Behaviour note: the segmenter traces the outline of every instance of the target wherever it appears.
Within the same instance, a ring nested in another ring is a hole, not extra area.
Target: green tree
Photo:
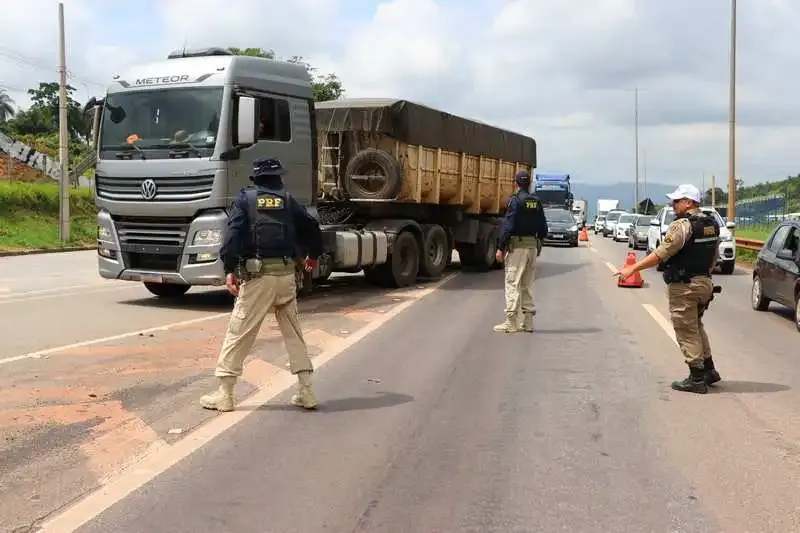
[[[27,90],[32,102],[29,108],[16,114],[13,120],[7,122],[7,131],[13,136],[33,135],[44,136],[58,133],[59,113],[59,85],[55,82],[40,82],[38,88]],[[88,137],[90,126],[82,113],[80,104],[71,97],[75,89],[67,85],[68,102],[67,107],[68,128],[70,136],[73,141],[84,142]]]
[[[650,198],[647,198],[639,202],[637,212],[643,214],[649,215],[650,214],[655,214],[655,206]]]
[[[722,204],[727,202],[728,195],[724,190],[719,187],[714,187],[714,200],[717,205]],[[712,205],[712,189],[710,188],[706,190],[703,199],[703,203],[706,205]]]
[[[293,56],[285,60],[285,61],[304,65],[308,71],[312,78],[312,87],[313,97],[315,101],[335,100],[342,97],[345,92],[342,81],[336,74],[330,73],[323,75],[319,74],[317,69],[305,62],[301,56]],[[262,57],[270,59],[277,59],[275,52],[270,49],[255,48],[251,47],[247,48],[241,48],[231,47],[227,49],[232,53],[236,55],[255,57]]]
[[[9,119],[14,117],[15,113],[14,102],[4,89],[0,89],[0,123],[5,122]]]

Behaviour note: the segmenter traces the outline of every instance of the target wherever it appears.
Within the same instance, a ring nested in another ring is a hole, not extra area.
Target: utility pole
[[[69,192],[68,151],[67,81],[64,19],[64,6],[61,0],[58,5],[59,29],[59,72],[60,76],[59,85],[59,144],[60,178],[59,188],[60,192],[60,239],[63,245],[69,241],[70,235]]]
[[[716,198],[715,189],[716,189],[715,176],[716,175],[712,174],[711,181],[711,207],[715,209],[716,202]]]
[[[735,141],[736,93],[735,84],[736,86],[736,0],[731,0],[730,41],[730,63],[729,72],[730,76],[729,85],[729,150],[728,173],[728,187],[729,191],[728,198],[727,220],[731,222],[735,222],[736,184],[736,156],[735,151],[736,145]]]
[[[642,167],[643,187],[645,202],[649,198],[647,188],[647,173],[646,152],[646,148],[643,148],[642,153]],[[644,214],[647,214],[649,209],[649,205],[645,203],[645,210]]]
[[[635,180],[635,192],[634,213],[638,213],[639,205],[639,173],[640,169],[639,164],[639,110],[638,91],[638,87],[636,87],[634,92],[635,122],[635,163],[636,167]]]
[[[705,197],[706,193],[705,186],[705,174],[704,171],[701,175],[701,197],[702,203],[705,203]]]

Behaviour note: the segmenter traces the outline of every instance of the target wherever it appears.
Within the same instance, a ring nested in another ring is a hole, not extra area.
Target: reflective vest
[[[512,236],[526,237],[527,236],[535,236],[541,231],[540,214],[540,201],[538,197],[523,190],[519,190],[513,194],[518,198],[516,211],[514,219],[514,226],[511,233]]]

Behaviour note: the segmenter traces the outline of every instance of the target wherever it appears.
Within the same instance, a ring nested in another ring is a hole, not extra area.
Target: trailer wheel
[[[420,245],[416,237],[411,232],[402,231],[396,238],[393,244],[392,251],[386,263],[364,269],[366,281],[380,286],[394,288],[401,288],[413,284],[416,280],[420,262]]]
[[[399,194],[403,183],[403,169],[399,161],[391,154],[383,150],[372,148],[367,148],[357,153],[348,163],[345,170],[344,182],[347,192],[351,198],[362,199],[393,199]]]
[[[496,250],[498,235],[498,231],[496,227],[492,227],[479,233],[478,239],[473,248],[474,256],[474,265],[478,270],[483,272],[491,270],[494,266],[496,259]]]
[[[422,254],[420,262],[419,272],[421,276],[436,278],[442,274],[447,266],[448,262],[448,254],[449,248],[447,235],[444,229],[440,225],[427,225],[423,227],[422,248]]]
[[[159,283],[143,282],[144,285],[147,290],[156,296],[163,298],[177,298],[184,295],[189,290],[190,286],[188,285],[165,283]]]

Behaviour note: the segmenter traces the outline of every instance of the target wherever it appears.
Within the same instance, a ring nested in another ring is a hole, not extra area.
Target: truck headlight
[[[97,226],[97,238],[100,240],[106,240],[111,238],[111,234],[110,230],[103,226]]]
[[[222,238],[222,231],[217,229],[197,230],[193,239],[192,244],[196,246],[216,246],[221,244]]]

